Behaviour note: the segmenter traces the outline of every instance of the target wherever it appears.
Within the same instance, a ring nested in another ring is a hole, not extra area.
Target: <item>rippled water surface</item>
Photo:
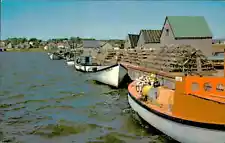
[[[116,90],[104,85],[100,85],[88,80],[85,74],[77,72],[71,67],[67,67],[64,61],[55,61],[49,60],[46,53],[6,53],[0,53],[0,141],[5,142],[41,143],[69,143],[76,142],[80,143],[91,142],[103,142],[114,143],[127,142],[131,143],[164,142],[169,142],[166,138],[155,130],[144,123],[139,118],[130,108],[127,101],[127,89],[122,89]]]

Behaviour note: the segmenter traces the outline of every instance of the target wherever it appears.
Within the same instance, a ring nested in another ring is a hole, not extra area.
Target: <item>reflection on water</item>
[[[6,142],[45,143],[50,143],[93,142],[105,142],[114,143],[127,142],[132,143],[139,142],[167,142],[168,140],[154,129],[146,125],[130,108],[127,102],[127,89],[121,89],[117,90],[103,85],[97,85],[93,82],[87,81],[86,75],[75,71],[72,67],[67,67],[63,61],[53,61],[48,59],[47,54],[43,53],[1,53],[0,58],[0,141]]]

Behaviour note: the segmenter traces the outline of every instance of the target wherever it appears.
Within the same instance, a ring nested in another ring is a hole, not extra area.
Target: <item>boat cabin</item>
[[[80,57],[78,60],[77,58],[77,63],[79,63],[83,65],[92,65],[92,57],[90,56],[84,56]]]

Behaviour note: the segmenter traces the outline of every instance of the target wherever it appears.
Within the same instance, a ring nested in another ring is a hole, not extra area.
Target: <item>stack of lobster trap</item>
[[[151,68],[155,68],[155,69],[164,71],[173,72],[193,71],[197,72],[198,71],[207,71],[214,70],[213,66],[211,61],[207,60],[207,57],[203,55],[203,53],[201,51],[194,48],[189,45],[182,45],[176,46],[178,45],[175,45],[171,46],[166,46],[162,47],[156,51],[155,51],[153,55],[148,57],[149,67]]]
[[[128,63],[152,69],[168,72],[181,72],[190,71],[194,72],[207,71],[214,71],[213,65],[211,61],[210,61],[205,57],[201,51],[194,48],[189,45],[173,45],[169,46],[165,46],[154,50],[146,49],[127,49],[113,50],[109,50],[105,53],[104,59],[101,59],[106,63],[111,63],[116,61]]]

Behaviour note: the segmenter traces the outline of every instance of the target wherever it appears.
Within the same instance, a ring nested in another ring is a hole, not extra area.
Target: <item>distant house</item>
[[[100,49],[100,48],[104,43],[98,40],[83,40],[83,54],[85,55],[89,55],[96,56],[96,55]]]
[[[30,42],[24,42],[23,44],[23,48],[30,48],[32,46],[28,43]]]
[[[14,48],[12,44],[13,43],[8,43],[6,47],[6,48],[10,48],[8,49],[13,48]]]
[[[122,47],[123,43],[121,44],[112,44],[112,46],[114,50],[118,50],[122,48],[124,47]]]
[[[108,42],[105,42],[101,47],[101,49],[100,47],[101,52],[106,52],[108,50],[113,49],[113,45]]]
[[[137,46],[138,38],[139,40],[139,35],[132,34],[128,34],[128,37],[127,35],[126,40],[124,46],[125,49],[133,49]]]
[[[66,41],[64,42],[63,43],[64,47],[66,48],[70,48],[71,47],[72,48],[70,44],[68,44],[70,43]],[[76,45],[76,43],[73,44]]]
[[[6,45],[7,44],[3,41],[0,42],[0,47],[5,47]]]
[[[101,42],[97,40],[84,40],[83,43],[83,48],[86,49],[92,49],[96,48],[97,49],[101,47]]]
[[[137,48],[146,49],[152,49],[159,48],[160,46],[160,42],[161,30],[140,30],[139,37],[137,44]]]
[[[63,42],[59,42],[58,44],[57,42],[57,47],[60,48],[65,48],[65,46]]]
[[[47,45],[45,47],[44,45],[44,50],[48,50],[49,49]]]
[[[34,46],[34,42],[30,41],[29,44],[32,46]]]
[[[225,40],[223,39],[213,39],[213,42],[211,43],[216,44],[225,44]]]
[[[27,48],[29,48],[29,43],[18,43],[20,44],[16,44],[14,48],[22,49]]]
[[[57,46],[57,44],[53,42],[48,42],[48,44],[46,45],[48,48],[49,49],[55,49]]]
[[[112,50],[112,49],[116,50],[120,49],[120,45],[118,44],[114,44],[107,42],[106,42],[101,46],[100,51],[102,52],[106,52],[108,50]]]
[[[40,44],[40,46],[46,46],[47,45],[47,41],[41,41]]]
[[[204,17],[202,16],[167,16],[164,23],[160,40],[162,45],[175,44],[181,44],[190,45],[194,47],[195,48],[199,49],[207,56],[213,55],[212,54],[212,34],[208,25]]]

